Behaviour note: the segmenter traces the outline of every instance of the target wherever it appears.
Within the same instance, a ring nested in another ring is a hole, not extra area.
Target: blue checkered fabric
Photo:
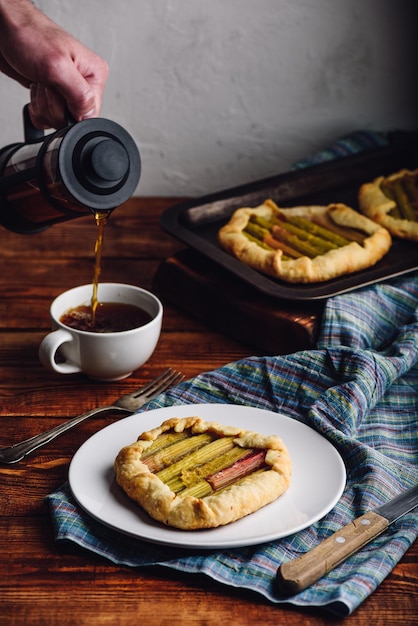
[[[418,273],[411,274],[329,299],[326,305],[316,349],[280,356],[250,357],[198,376],[175,387],[144,407],[141,411],[190,403],[228,403],[251,406],[284,414],[317,430],[335,446],[343,458],[347,471],[347,483],[339,502],[323,519],[289,537],[261,545],[213,551],[200,551],[154,545],[109,529],[91,518],[77,506],[67,484],[48,496],[57,542],[71,541],[116,563],[134,567],[155,565],[183,572],[204,574],[223,584],[258,592],[273,603],[289,603],[296,606],[319,607],[339,616],[348,615],[368,597],[390,572],[418,535],[417,512],[411,512],[396,522],[383,534],[309,588],[290,598],[281,597],[275,587],[276,571],[281,564],[306,552],[339,528],[418,482]]]

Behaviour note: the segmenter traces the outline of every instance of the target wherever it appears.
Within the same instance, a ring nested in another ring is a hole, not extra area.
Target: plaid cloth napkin
[[[276,571],[281,564],[306,552],[339,528],[365,512],[418,483],[418,272],[406,276],[329,299],[325,308],[317,349],[281,356],[248,358],[200,375],[177,386],[146,405],[141,411],[191,403],[229,403],[276,411],[311,426],[329,440],[341,454],[347,470],[347,483],[340,501],[323,519],[289,537],[257,546],[210,551],[200,551],[155,545],[111,530],[91,518],[74,502],[68,484],[48,496],[57,542],[71,541],[116,563],[134,567],[156,565],[190,573],[203,573],[221,583],[258,592],[274,603],[288,603],[299,606],[320,607],[339,616],[348,615],[366,599],[386,577],[414,541],[418,533],[417,514],[412,512],[400,519],[383,534],[308,589],[290,598],[281,597],[275,587]]]

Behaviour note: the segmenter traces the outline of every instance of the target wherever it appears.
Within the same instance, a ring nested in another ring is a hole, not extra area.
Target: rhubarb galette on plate
[[[203,420],[199,417],[169,418],[159,426],[140,435],[137,441],[123,448],[118,454],[114,464],[117,482],[131,499],[140,505],[152,518],[169,526],[185,530],[212,528],[227,524],[254,512],[281,496],[289,487],[291,474],[291,462],[286,446],[277,435],[262,435],[240,428]]]
[[[418,241],[418,169],[413,171],[405,169],[386,177],[381,176],[369,183],[362,184],[359,191],[359,202],[360,210],[371,219],[387,228],[392,235],[400,238]]]
[[[254,208],[240,208],[235,211],[227,224],[220,229],[218,236],[221,246],[247,265],[269,276],[275,277],[291,283],[310,283],[321,282],[373,266],[387,253],[391,246],[391,236],[385,228],[344,204],[339,203],[326,206],[301,206],[281,209],[271,200],[267,200],[261,205]]]

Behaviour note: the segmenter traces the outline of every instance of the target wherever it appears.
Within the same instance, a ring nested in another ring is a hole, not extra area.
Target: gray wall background
[[[63,27],[107,59],[111,67],[101,115],[118,122],[132,134],[140,147],[144,171],[136,195],[196,196],[285,171],[293,161],[313,153],[339,137],[356,129],[417,129],[416,60],[417,43],[416,0],[70,0],[37,0],[36,4]],[[26,90],[1,74],[0,79],[1,100],[0,111],[1,145],[22,140],[21,110],[28,98]]]

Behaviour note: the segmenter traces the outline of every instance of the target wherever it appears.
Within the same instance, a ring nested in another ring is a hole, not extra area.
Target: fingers
[[[78,121],[96,116],[101,107],[94,104],[94,98],[86,99],[84,107],[80,105],[80,100],[74,100],[75,104],[66,101],[64,97],[55,89],[38,83],[30,85],[30,98],[29,111],[32,122],[34,126],[40,129],[54,128],[59,129],[67,125],[68,117],[68,112],[70,112],[74,119]],[[93,106],[90,105],[93,101]]]
[[[101,107],[103,93],[108,74],[108,65],[103,59],[83,46],[80,46],[77,50],[73,48],[73,64],[70,66],[66,65],[65,70],[60,72],[59,77],[59,81],[54,84],[55,88],[65,100],[70,111],[77,121],[99,115]]]
[[[29,110],[32,122],[39,129],[54,128],[63,128],[67,123],[67,110],[71,113],[75,120],[79,121],[97,116],[101,108],[103,92],[108,72],[107,62],[91,52],[90,65],[81,63],[79,68],[74,62],[68,63],[68,59],[56,60],[48,74],[48,85],[37,83],[32,84],[30,90],[30,103]]]
[[[65,105],[64,99],[56,92],[53,89],[40,84],[31,84],[30,89],[30,98],[29,111],[32,123],[37,128],[41,129],[54,128],[59,129],[66,126]]]

